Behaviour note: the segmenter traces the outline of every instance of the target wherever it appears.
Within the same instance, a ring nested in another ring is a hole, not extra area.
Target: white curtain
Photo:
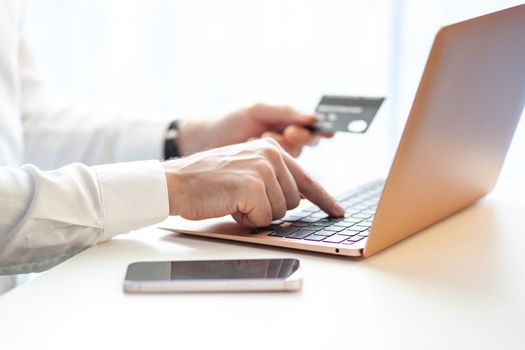
[[[233,108],[257,101],[285,103],[307,110],[313,109],[322,93],[387,96],[388,101],[378,116],[367,136],[341,135],[315,149],[307,150],[300,161],[329,184],[339,184],[344,170],[353,169],[367,178],[371,174],[384,175],[412,101],[434,35],[441,25],[513,5],[520,1],[500,0],[390,0],[268,0],[264,1],[236,0],[189,0],[185,1],[161,0],[29,0],[27,4],[27,31],[41,68],[51,86],[58,92],[93,103],[124,106],[131,110],[170,112],[176,117],[195,118],[217,115]],[[503,176],[517,181],[525,177],[525,169],[519,155],[525,151],[523,123],[520,124]]]

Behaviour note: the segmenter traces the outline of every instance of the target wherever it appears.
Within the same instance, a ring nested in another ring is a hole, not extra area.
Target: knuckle
[[[285,216],[286,212],[286,208],[283,204],[283,206],[279,206],[279,207],[275,209],[275,219],[281,218]]]
[[[273,168],[268,160],[264,158],[263,158],[259,160],[258,160],[254,167],[256,171],[258,176],[260,176],[263,181],[269,178],[274,176],[274,172]]]
[[[274,138],[268,137],[264,137],[264,138],[260,140],[265,143],[266,147],[271,147],[276,148],[280,147],[280,145]]]
[[[263,153],[266,158],[272,161],[277,161],[281,159],[281,154],[278,148],[272,145],[273,146],[266,147],[263,149]]]
[[[270,212],[269,215],[264,215],[266,216],[262,217],[260,222],[258,226],[260,226],[262,227],[270,225],[272,221],[272,217]]]
[[[287,208],[289,209],[293,209],[297,207],[300,203],[300,198],[299,194],[295,194],[297,195],[293,195],[287,202]]]
[[[257,226],[261,227],[266,226],[270,224],[272,220],[272,212],[268,210],[261,210],[261,208],[258,208],[260,209],[249,214],[250,221],[251,221]]]
[[[273,161],[277,161],[281,159],[282,157],[282,152],[285,152],[284,151],[279,143],[275,139],[271,138],[265,138],[261,139],[262,144],[263,143],[260,150],[261,154],[265,156],[268,159]]]

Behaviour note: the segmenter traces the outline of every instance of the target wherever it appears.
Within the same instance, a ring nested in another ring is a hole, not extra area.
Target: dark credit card
[[[344,96],[323,96],[316,109],[315,113],[317,120],[315,124],[308,129],[323,132],[334,132],[339,131],[357,133],[365,133],[368,129],[376,114],[383,102],[385,98],[354,97]]]

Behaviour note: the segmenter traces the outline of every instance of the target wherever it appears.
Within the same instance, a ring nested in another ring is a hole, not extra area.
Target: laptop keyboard
[[[368,237],[369,231],[372,224],[377,206],[384,184],[384,180],[376,180],[337,197],[338,200],[346,210],[345,216],[340,218],[330,217],[316,206],[309,207],[298,212],[292,213],[279,220],[274,221],[270,226],[253,230],[251,233],[256,234],[264,232],[269,236],[300,240],[324,242],[329,243],[350,245],[364,240]]]

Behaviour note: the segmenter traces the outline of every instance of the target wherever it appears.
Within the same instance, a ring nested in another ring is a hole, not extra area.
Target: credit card
[[[308,129],[323,132],[338,132],[365,133],[376,115],[385,98],[381,97],[376,98],[366,97],[334,96],[328,96],[324,95],[321,99],[315,111],[315,115],[317,120],[315,124]]]

